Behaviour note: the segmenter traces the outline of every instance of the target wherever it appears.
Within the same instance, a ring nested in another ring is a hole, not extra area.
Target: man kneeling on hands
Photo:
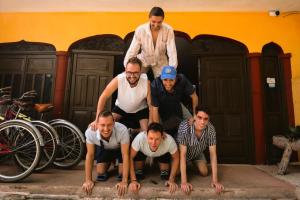
[[[96,129],[94,132],[90,126],[85,132],[87,151],[85,165],[85,181],[82,187],[87,194],[91,194],[94,186],[94,183],[92,179],[92,172],[94,159],[96,153],[97,167],[97,181],[106,181],[108,177],[108,173],[107,171],[111,163],[117,159],[119,164],[119,173],[117,177],[120,182],[116,184],[119,196],[123,196],[127,192],[129,167],[129,147],[130,139],[128,131],[126,127],[120,123],[114,121],[112,113],[108,111],[104,111],[99,114],[96,124]]]
[[[192,191],[192,185],[188,182],[187,175],[187,162],[192,161],[197,167],[201,176],[208,176],[208,170],[205,156],[203,152],[208,146],[209,150],[211,164],[212,172],[212,179],[211,186],[215,188],[216,193],[220,193],[224,190],[224,186],[218,181],[217,164],[216,139],[216,132],[214,127],[209,120],[209,113],[207,108],[201,107],[196,107],[196,111],[194,117],[194,121],[191,125],[188,121],[183,121],[180,125],[178,130],[177,141],[179,143],[180,155],[181,187],[182,191],[188,194]]]
[[[169,192],[173,193],[177,190],[178,186],[175,182],[176,173],[179,166],[179,155],[178,151],[177,146],[173,137],[167,134],[163,133],[163,128],[161,124],[157,123],[151,123],[148,127],[147,132],[142,132],[137,135],[133,141],[131,146],[130,155],[130,172],[131,182],[128,188],[133,192],[137,194],[141,186],[139,182],[138,183],[139,178],[142,179],[144,162],[147,156],[156,158],[159,162],[161,173],[161,178],[166,181],[165,185],[169,187]],[[169,172],[169,164],[171,160],[172,156],[172,161],[170,175]]]

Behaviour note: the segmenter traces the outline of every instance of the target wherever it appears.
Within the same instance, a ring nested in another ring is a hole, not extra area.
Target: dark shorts
[[[121,149],[104,149],[97,145],[96,146],[96,155],[95,160],[96,158],[97,163],[108,163],[113,161],[118,160],[119,163],[122,163],[122,156]]]
[[[161,156],[153,158],[156,160],[160,163],[170,163],[171,159],[171,155],[169,152]],[[145,161],[147,157],[147,156],[142,153],[143,152],[138,151],[136,157],[135,155],[134,161]]]
[[[125,118],[127,118],[134,119],[138,121],[142,119],[148,119],[149,117],[149,109],[148,107],[141,110],[135,113],[127,113],[123,110],[117,106],[115,106],[112,111],[114,113],[116,113],[120,115]]]
[[[121,120],[119,121],[128,127],[133,128],[139,128],[139,121],[143,119],[148,119],[149,117],[149,109],[148,107],[139,111],[135,113],[127,113],[123,110],[117,106],[115,106],[112,111],[114,113],[116,113],[122,116]]]

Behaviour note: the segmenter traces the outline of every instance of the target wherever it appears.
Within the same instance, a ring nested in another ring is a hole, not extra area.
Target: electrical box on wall
[[[276,81],[274,77],[267,77],[266,79],[266,83],[267,83],[269,88],[275,88],[276,84],[275,86],[276,82]]]

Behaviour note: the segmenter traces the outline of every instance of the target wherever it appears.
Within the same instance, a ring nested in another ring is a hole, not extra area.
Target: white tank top
[[[123,110],[127,113],[135,113],[147,107],[148,107],[147,102],[148,83],[148,79],[146,74],[142,73],[139,80],[137,85],[136,86],[132,88],[128,82],[126,78],[125,71],[117,76],[118,82],[118,96],[116,101],[115,104],[117,106]]]

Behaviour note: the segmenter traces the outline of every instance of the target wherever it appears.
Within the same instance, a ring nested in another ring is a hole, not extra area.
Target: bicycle
[[[55,130],[58,136],[59,140],[57,151],[55,154],[55,158],[53,164],[57,167],[65,169],[68,169],[78,165],[81,160],[84,153],[85,147],[85,138],[83,134],[77,126],[66,120],[62,119],[55,119],[48,122]],[[40,120],[43,120],[44,113],[48,112],[55,107],[51,104],[34,104],[34,106],[29,106],[29,108],[33,109],[41,115]],[[22,113],[17,112],[18,117],[26,120],[30,120],[30,117]],[[34,98],[34,95],[27,95],[31,98]],[[36,91],[30,91],[28,93],[33,93]]]
[[[44,145],[41,152],[41,158],[39,164],[36,166],[35,171],[39,172],[45,169],[53,163],[57,150],[57,145],[59,145],[59,139],[58,135],[53,127],[46,123],[42,121],[37,120],[33,120],[29,117],[21,113],[20,112],[32,106],[32,99],[36,97],[37,93],[34,91],[28,91],[23,94],[20,98],[15,99],[6,102],[7,107],[3,116],[4,120],[19,119],[29,122],[37,128],[42,136],[44,141]],[[30,167],[21,162],[17,162],[18,165],[24,168],[28,168]]]
[[[68,121],[64,119],[54,119],[47,122],[57,131],[60,138],[60,143],[56,157],[53,163],[58,168],[68,169],[78,165],[81,160],[84,153],[85,147],[85,138],[83,134],[77,126]],[[44,114],[52,110],[55,107],[51,104],[35,104],[34,109],[37,112],[41,115],[40,119],[43,120]]]
[[[27,177],[32,173],[39,162],[41,153],[41,146],[44,145],[42,137],[38,130],[31,124],[27,122],[20,120],[15,120],[3,121],[4,117],[0,117],[1,122],[0,127],[0,182],[14,182],[19,181]],[[9,88],[0,88],[0,94],[4,96],[4,98],[0,97],[0,105],[6,104],[11,101]],[[25,163],[28,168],[23,168],[15,163]]]

